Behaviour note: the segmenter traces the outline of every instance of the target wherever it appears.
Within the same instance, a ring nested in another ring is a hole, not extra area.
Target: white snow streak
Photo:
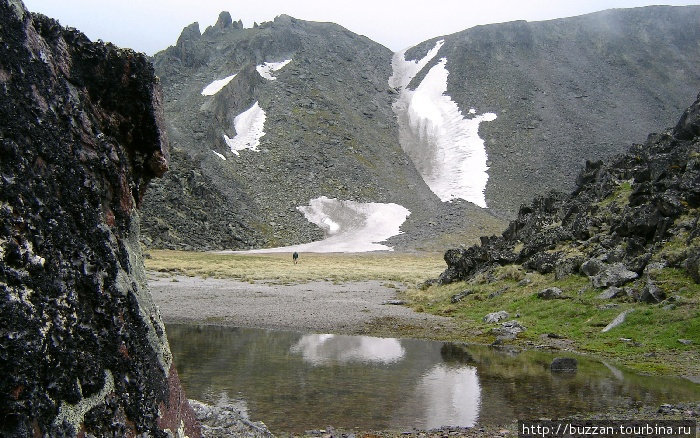
[[[204,88],[200,93],[205,96],[210,96],[216,94],[234,78],[235,78],[236,74],[232,75],[222,79],[216,80],[211,83]]]
[[[256,66],[256,69],[261,76],[269,80],[276,80],[276,77],[272,76],[271,72],[277,71],[281,69],[289,63],[292,60],[290,59],[284,61],[278,62],[266,62],[260,65]]]
[[[400,227],[410,214],[409,210],[397,204],[391,203],[363,203],[326,197],[322,196],[311,200],[308,206],[297,207],[309,221],[323,229],[326,236],[324,240],[292,246],[246,251],[252,253],[305,252],[365,252],[387,250],[392,251],[391,247],[377,243],[385,240],[400,233]]]
[[[446,93],[448,72],[446,68],[447,59],[443,58],[430,70],[415,90],[405,88],[411,80],[437,53],[443,41],[438,41],[433,49],[420,61],[405,61],[403,52],[396,53],[392,63],[394,74],[389,81],[390,85],[403,87],[398,98],[393,107],[398,119],[400,140],[403,149],[411,159],[428,186],[443,201],[448,201],[458,198],[464,199],[484,208],[487,207],[484,193],[488,179],[487,157],[484,142],[478,135],[479,124],[484,121],[493,121],[497,116],[493,113],[487,113],[477,116],[475,108],[470,109],[468,119],[462,115],[456,103]]]
[[[249,149],[253,151],[258,151],[257,147],[259,146],[261,137],[265,135],[264,129],[264,125],[266,117],[265,113],[256,101],[252,107],[235,117],[234,122],[234,127],[237,133],[232,139],[224,134],[224,139],[227,144],[235,155],[239,155],[239,151],[245,149]]]
[[[212,150],[212,152],[218,156],[220,158],[225,161],[226,161],[226,157],[222,154],[216,151]]]

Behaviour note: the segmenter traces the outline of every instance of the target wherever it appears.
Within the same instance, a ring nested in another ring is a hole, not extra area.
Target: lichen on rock
[[[139,218],[137,210],[149,181],[167,171],[168,145],[165,135],[160,87],[146,56],[108,44],[90,42],[81,32],[61,27],[55,20],[29,13],[19,1],[0,0],[0,201],[0,436],[76,436],[83,433],[99,436],[164,436],[176,433],[182,424],[188,437],[199,436],[199,429],[179,385],[161,318],[147,288],[139,240]]]

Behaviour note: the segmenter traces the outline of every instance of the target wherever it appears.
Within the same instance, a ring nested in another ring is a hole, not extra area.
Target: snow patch
[[[260,65],[256,66],[256,69],[261,76],[266,79],[271,80],[276,80],[277,78],[271,75],[271,73],[279,70],[286,66],[292,60],[290,59],[284,61],[278,62],[266,62]]]
[[[415,76],[419,72],[435,57],[444,43],[444,40],[439,40],[431,50],[420,60],[413,60],[407,61],[405,58],[405,53],[407,49],[395,54],[392,60],[392,75],[389,79],[389,84],[391,87],[398,88],[406,87]]]
[[[391,247],[378,243],[400,233],[400,227],[410,214],[409,210],[402,206],[394,203],[364,203],[347,200],[340,200],[323,196],[311,200],[308,206],[297,207],[309,221],[323,229],[326,237],[322,240],[305,244],[248,251],[243,251],[250,253],[309,252],[363,252],[387,250],[392,251]]]
[[[201,92],[202,95],[207,96],[215,95],[217,93],[225,86],[234,78],[236,77],[236,73],[232,75],[225,78],[216,80],[211,83],[204,88]]]
[[[434,54],[430,53],[420,61],[405,61],[402,53],[396,53],[393,60],[394,76],[390,79],[390,83],[403,84],[399,97],[393,106],[399,125],[399,138],[403,149],[411,159],[428,186],[443,202],[459,198],[469,201],[483,208],[487,207],[484,193],[488,179],[487,156],[483,140],[478,136],[480,122],[496,120],[496,114],[488,112],[477,116],[475,108],[469,110],[469,117],[464,117],[455,102],[446,94],[448,71],[446,67],[447,59],[443,58],[429,70],[427,74],[415,90],[406,89],[416,67],[428,65],[424,60]]]
[[[380,338],[364,336],[350,336],[326,334],[305,335],[294,345],[290,348],[290,352],[302,355],[304,361],[316,366],[337,363],[345,363],[352,362],[389,364],[401,360],[405,355],[406,351],[398,339],[390,338]]]
[[[223,160],[226,161],[226,157],[222,154],[216,151],[212,150],[213,153]]]
[[[232,139],[225,135],[224,136],[225,143],[230,147],[232,154],[239,155],[239,150],[249,149],[253,151],[258,151],[257,147],[259,146],[261,137],[265,135],[264,129],[264,125],[266,117],[265,113],[256,101],[252,107],[235,117],[234,122],[234,127],[237,133]]]

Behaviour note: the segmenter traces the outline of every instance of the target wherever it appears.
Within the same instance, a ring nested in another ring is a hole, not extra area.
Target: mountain
[[[555,192],[536,198],[532,204],[521,207],[516,218],[500,236],[482,237],[481,244],[465,249],[449,249],[444,256],[448,266],[438,279],[442,284],[471,279],[480,273],[487,278],[493,269],[501,266],[514,265],[544,274],[554,272],[557,279],[573,274],[587,275],[595,288],[607,288],[617,294],[623,293],[620,287],[638,279],[647,279],[641,287],[624,288],[627,294],[641,301],[656,303],[664,300],[663,292],[653,283],[651,275],[665,268],[673,268],[683,271],[696,282],[700,283],[700,150],[700,94],[697,101],[685,111],[675,127],[658,134],[651,134],[645,143],[632,146],[627,153],[602,161],[588,162],[576,180],[576,189],[570,194]]]
[[[55,20],[29,13],[21,2],[0,0],[0,211],[0,435],[4,437],[57,436],[173,436],[185,433],[191,437],[201,436],[192,411],[181,388],[160,316],[148,290],[139,239],[138,206],[149,181],[167,171],[168,144],[165,134],[159,84],[149,60],[140,54],[108,44],[94,43],[78,31],[61,27]]]
[[[363,233],[377,227],[373,218],[384,215],[379,209],[398,206],[407,211],[389,221],[401,224],[402,233],[387,242],[398,249],[434,249],[454,245],[497,230],[537,193],[552,188],[567,188],[585,159],[602,159],[622,151],[630,140],[641,141],[640,133],[663,130],[696,92],[700,83],[700,27],[700,7],[649,7],[601,12],[579,17],[533,23],[517,22],[481,26],[425,42],[397,54],[336,24],[307,22],[284,15],[247,30],[224,11],[216,23],[201,34],[197,22],[184,29],[176,45],[154,56],[154,67],[163,84],[167,132],[173,143],[171,172],[155,183],[144,199],[144,242],[148,247],[192,249],[239,249],[297,244],[347,232]]]

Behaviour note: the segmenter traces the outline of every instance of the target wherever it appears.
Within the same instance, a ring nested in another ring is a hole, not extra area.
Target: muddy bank
[[[407,307],[388,303],[396,299],[398,289],[385,286],[383,282],[373,281],[346,282],[337,284],[326,281],[315,281],[301,284],[283,285],[260,282],[250,283],[235,280],[178,276],[166,277],[150,274],[149,287],[166,323],[207,324],[325,333],[350,334],[366,333],[366,328],[378,321],[389,321],[396,326],[417,326],[436,331],[452,329],[453,323],[449,318],[413,312]]]

